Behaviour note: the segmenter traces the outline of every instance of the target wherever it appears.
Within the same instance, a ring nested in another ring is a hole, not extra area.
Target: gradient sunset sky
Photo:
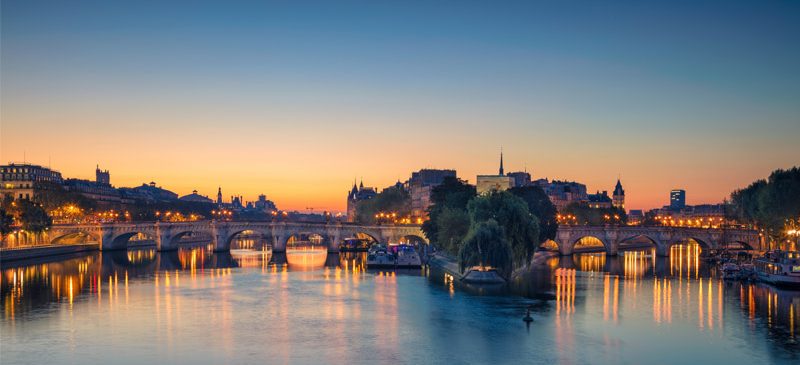
[[[225,196],[240,194],[250,201],[263,192],[283,209],[343,210],[347,191],[356,177],[369,186],[385,187],[421,168],[455,168],[459,176],[474,183],[476,174],[496,173],[500,146],[505,152],[506,172],[526,169],[538,178],[578,180],[594,190],[611,190],[619,175],[627,192],[627,208],[653,208],[666,204],[670,188],[686,188],[688,204],[718,203],[736,189],[775,170],[800,164],[800,1],[678,1],[644,5],[640,2],[399,2],[286,1],[282,2],[66,1],[2,0],[0,150],[2,162],[23,161],[52,166],[68,177],[93,178],[95,163],[110,171],[114,186],[131,186],[152,181],[183,195],[194,189],[212,197],[221,185]]]

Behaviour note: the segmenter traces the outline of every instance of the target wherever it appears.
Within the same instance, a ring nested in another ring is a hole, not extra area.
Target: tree
[[[539,223],[537,218],[530,213],[524,200],[507,191],[495,192],[475,198],[468,203],[468,209],[473,226],[489,220],[495,220],[504,230],[506,239],[510,244],[513,255],[513,263],[516,268],[526,266],[532,258],[539,241]]]
[[[13,220],[13,216],[8,213],[5,208],[0,208],[0,240],[5,237],[9,233],[10,233],[12,229]]]
[[[732,210],[735,216],[742,221],[756,225],[764,230],[767,235],[774,241],[780,241],[785,235],[785,225],[787,221],[799,219],[800,215],[800,168],[794,167],[788,170],[774,170],[767,180],[760,180],[756,181],[744,189],[736,190],[731,194]]]
[[[97,204],[95,200],[88,198],[79,193],[67,190],[59,184],[43,181],[34,183],[35,197],[35,201],[41,204],[42,208],[46,211],[52,211],[67,205],[73,205],[86,211],[96,210]]]
[[[16,204],[19,206],[20,216],[20,220],[22,224],[22,229],[33,232],[41,232],[48,228],[52,225],[52,220],[40,204],[31,202],[27,200],[21,200]]]
[[[509,190],[513,194],[523,199],[526,203],[531,214],[537,217],[539,221],[539,239],[538,243],[540,244],[546,241],[555,239],[558,227],[558,223],[556,218],[557,210],[547,195],[541,187],[537,186],[525,186],[523,187],[515,187]]]
[[[569,204],[562,213],[574,215],[578,224],[598,226],[601,225],[612,224],[616,225],[625,224],[627,221],[627,215],[624,209],[616,207],[604,208],[594,208],[582,203],[576,203],[578,202]]]
[[[513,255],[511,246],[505,237],[505,233],[502,227],[493,219],[488,219],[472,226],[469,234],[461,246],[458,254],[460,271],[463,273],[466,268],[474,266],[479,266],[483,268],[488,266],[496,269],[500,275],[507,278],[510,274],[512,270]]]
[[[364,223],[376,223],[375,215],[382,212],[386,213],[389,212],[395,213],[397,217],[401,217],[410,215],[410,195],[406,190],[399,186],[392,186],[385,189],[381,192],[371,199],[358,202],[356,209],[357,221]]]
[[[433,188],[431,194],[431,204],[428,209],[428,213],[429,219],[423,222],[421,229],[431,244],[444,248],[449,242],[442,243],[439,239],[438,231],[442,226],[440,219],[441,214],[447,209],[459,210],[465,213],[468,202],[476,196],[477,192],[476,187],[454,177],[446,177],[442,184]],[[457,247],[452,247],[455,249],[451,253],[456,254],[458,251]],[[452,237],[448,234],[447,237]]]
[[[441,247],[445,251],[453,254],[457,253],[462,242],[469,232],[471,222],[470,217],[465,209],[460,209],[445,207],[438,216],[438,220],[437,241]]]

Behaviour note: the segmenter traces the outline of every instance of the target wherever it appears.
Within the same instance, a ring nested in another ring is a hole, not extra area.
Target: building
[[[103,171],[99,170],[99,164],[96,168],[96,180],[92,181],[83,179],[68,179],[64,180],[63,185],[67,190],[81,194],[85,197],[99,202],[118,203],[123,201],[119,190],[113,187],[110,183],[110,172],[107,170]]]
[[[549,181],[545,178],[534,181],[533,184],[541,187],[542,188],[559,211],[563,210],[568,204],[587,202],[589,198],[588,197],[586,185],[580,183],[568,181],[559,181],[557,180]]]
[[[95,182],[99,185],[102,185],[111,186],[110,181],[110,174],[109,170],[105,170],[103,171],[99,169],[99,165],[97,165],[96,170],[96,178]]]
[[[275,203],[270,200],[268,200],[264,194],[258,195],[258,200],[254,204],[254,208],[261,211],[268,213],[272,212],[277,211],[277,207],[276,207]]]
[[[63,184],[64,188],[70,191],[78,193],[87,198],[100,202],[119,203],[122,199],[119,190],[107,184],[101,184],[96,181],[92,181],[83,179],[73,179],[72,178],[64,180]]]
[[[355,222],[356,218],[356,209],[358,202],[371,199],[378,195],[374,187],[364,187],[363,180],[357,188],[355,181],[351,190],[348,194],[347,201],[347,222]]]
[[[587,203],[590,208],[612,208],[612,198],[608,196],[607,191],[598,192],[595,194],[587,194]]]
[[[223,204],[223,200],[222,196],[221,187],[218,187],[217,199],[216,201],[217,205],[221,206]]]
[[[682,189],[673,189],[670,193],[670,206],[669,204],[670,209],[678,211],[684,209],[686,206],[686,191]]]
[[[617,208],[624,209],[625,201],[625,192],[623,188],[619,179],[618,178],[612,197],[612,205]]]
[[[716,228],[726,224],[735,224],[735,222],[730,220],[726,217],[726,211],[728,206],[725,204],[703,204],[701,205],[686,205],[681,209],[675,209],[670,205],[657,209],[650,210],[648,213],[654,217],[655,221],[663,225],[678,226],[683,226],[711,228]]]
[[[477,175],[476,180],[477,194],[484,194],[493,191],[503,191],[513,187],[513,180],[511,177],[504,175],[503,158],[503,154],[501,150],[500,157],[500,165],[497,175]]]
[[[180,197],[179,200],[186,202],[204,203],[208,204],[212,204],[215,202],[214,201],[206,196],[199,195],[197,191],[198,190],[193,190],[192,194],[190,194]]]
[[[36,183],[47,182],[61,185],[64,182],[60,172],[44,167],[38,165],[23,163],[24,164],[12,163],[9,164],[0,166],[0,195],[4,196],[8,195],[15,199],[34,199],[34,191]]]
[[[525,171],[521,171],[519,172],[511,172],[506,175],[512,179],[512,187],[521,187],[530,186],[532,183],[531,174]]]
[[[151,182],[148,184],[142,184],[141,186],[133,188],[121,188],[120,191],[123,197],[132,200],[138,200],[152,202],[170,202],[178,199],[178,194],[175,193],[157,186],[155,182]]]
[[[632,225],[637,225],[641,224],[644,220],[644,214],[642,210],[633,210],[633,209],[627,214],[628,218],[627,224]]]
[[[446,178],[457,178],[457,174],[455,170],[439,169],[423,169],[412,173],[411,177],[406,184],[411,200],[411,216],[418,218],[427,218],[427,210],[431,203],[431,195],[434,188],[442,184]]]

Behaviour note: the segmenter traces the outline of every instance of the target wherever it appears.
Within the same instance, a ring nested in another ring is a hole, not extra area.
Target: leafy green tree
[[[800,168],[794,167],[788,170],[774,170],[767,180],[758,180],[746,188],[734,191],[731,196],[732,210],[735,216],[744,222],[753,224],[763,229],[768,236],[774,241],[780,241],[785,236],[785,225],[787,221],[800,219]]]
[[[461,246],[458,254],[460,271],[463,273],[466,268],[474,266],[487,267],[487,266],[495,268],[499,274],[507,278],[510,274],[513,267],[512,248],[506,238],[503,228],[493,219],[489,219],[473,225],[468,235]]]
[[[468,203],[468,209],[473,226],[491,219],[496,221],[504,230],[506,239],[510,244],[513,255],[513,263],[516,268],[526,266],[532,258],[539,241],[539,223],[537,218],[530,213],[524,200],[507,191],[502,191],[476,197]]]
[[[509,190],[513,194],[523,199],[527,204],[529,212],[539,219],[539,242],[540,244],[548,240],[554,240],[558,229],[558,223],[556,218],[557,210],[547,195],[541,187],[537,186],[527,186],[523,187],[515,187]]]
[[[471,222],[470,217],[465,209],[460,209],[445,207],[438,216],[438,220],[437,241],[441,247],[445,251],[453,254],[457,253],[462,242],[469,232]]]
[[[423,222],[421,229],[431,244],[444,248],[440,241],[438,232],[442,226],[439,218],[446,209],[459,210],[465,212],[468,202],[477,195],[476,187],[454,177],[446,177],[442,184],[433,188],[431,194],[431,204],[428,210],[429,219]],[[454,254],[458,252],[457,248],[453,247],[454,251],[449,251]],[[453,236],[449,235],[445,235],[448,239]],[[449,244],[449,240],[443,244],[445,245]]]
[[[358,222],[367,223],[376,223],[375,215],[381,212],[385,213],[390,212],[396,213],[397,217],[404,217],[410,215],[410,195],[406,190],[398,186],[393,186],[383,190],[372,199],[360,201],[356,208],[356,214]]]

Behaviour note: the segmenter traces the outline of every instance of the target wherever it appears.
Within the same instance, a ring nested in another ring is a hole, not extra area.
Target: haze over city
[[[410,173],[424,167],[457,169],[459,177],[475,183],[475,175],[497,171],[499,147],[505,151],[506,172],[526,169],[536,178],[576,180],[587,185],[589,191],[611,190],[619,176],[627,191],[627,208],[646,209],[667,205],[669,189],[684,188],[690,204],[722,202],[734,190],[798,162],[800,79],[798,75],[800,23],[796,3],[701,5],[689,2],[642,6],[638,4],[385,4],[345,2],[315,4],[275,3],[227,5],[216,2],[41,3],[34,1],[4,2],[2,16],[2,84],[0,160],[49,165],[70,177],[92,178],[96,164],[111,171],[114,186],[135,186],[152,181],[183,195],[195,190],[212,197],[218,189],[253,200],[262,192],[283,209],[344,211],[346,193],[355,178],[379,189],[409,178]]]

